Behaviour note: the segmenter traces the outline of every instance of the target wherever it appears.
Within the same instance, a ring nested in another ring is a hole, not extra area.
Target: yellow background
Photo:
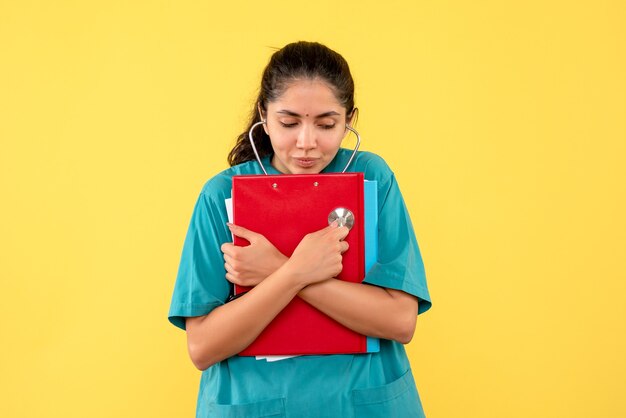
[[[626,270],[624,263],[626,252],[626,8],[621,1],[392,1],[239,2],[141,1],[1,1],[0,6],[0,250],[1,302],[0,417],[191,417],[194,413],[199,375],[187,357],[185,335],[168,323],[166,318],[184,237],[195,200],[204,181],[226,167],[225,158],[250,111],[262,70],[274,48],[298,40],[319,40],[343,54],[351,66],[356,83],[363,148],[381,154],[396,172],[412,216],[427,270],[434,308],[419,319],[415,338],[407,348],[428,417],[626,417]]]

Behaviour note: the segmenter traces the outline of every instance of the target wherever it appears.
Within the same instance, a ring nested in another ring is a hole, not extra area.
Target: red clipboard
[[[346,208],[354,214],[354,224],[345,240],[349,245],[349,250],[343,254],[343,269],[337,279],[361,283],[365,273],[364,250],[364,182],[363,173],[332,173],[334,174],[234,176],[232,198],[234,223],[263,235],[285,255],[290,256],[304,236],[327,226],[329,214],[337,208]],[[345,327],[296,296],[266,328],[251,345],[241,352],[241,356],[367,353],[367,337]],[[240,237],[234,237],[234,245],[245,246],[250,244]],[[249,291],[246,287],[235,286],[235,294]]]

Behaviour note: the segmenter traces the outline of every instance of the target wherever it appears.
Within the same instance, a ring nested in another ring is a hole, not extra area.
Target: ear
[[[349,115],[347,115],[346,120],[346,127],[344,130],[344,139],[349,133],[348,126],[352,128],[354,124],[355,124],[358,117],[358,108],[355,107]]]
[[[261,120],[265,120],[263,111],[260,103],[257,103],[257,110],[259,114],[259,116]]]
[[[346,125],[353,127],[354,123],[356,123],[356,121],[358,117],[358,112],[359,110],[356,106],[348,116],[347,115]]]
[[[257,103],[257,108],[259,115],[260,119],[265,122],[262,126],[266,134],[269,136],[269,132],[267,126],[267,120],[261,107],[260,103]]]

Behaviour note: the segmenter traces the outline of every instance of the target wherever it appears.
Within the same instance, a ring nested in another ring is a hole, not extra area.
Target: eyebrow
[[[337,112],[333,111],[329,111],[315,116],[316,119],[331,116],[339,116],[341,115]],[[277,113],[282,114],[284,114],[295,117],[303,117],[299,114],[286,109],[282,109],[282,110],[277,111]]]

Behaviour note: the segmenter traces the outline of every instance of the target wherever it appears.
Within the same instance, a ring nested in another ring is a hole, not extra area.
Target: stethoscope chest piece
[[[354,215],[349,209],[345,208],[339,207],[330,212],[328,216],[328,224],[330,225],[333,221],[338,221],[338,227],[346,226],[349,230],[353,227],[354,223]]]

